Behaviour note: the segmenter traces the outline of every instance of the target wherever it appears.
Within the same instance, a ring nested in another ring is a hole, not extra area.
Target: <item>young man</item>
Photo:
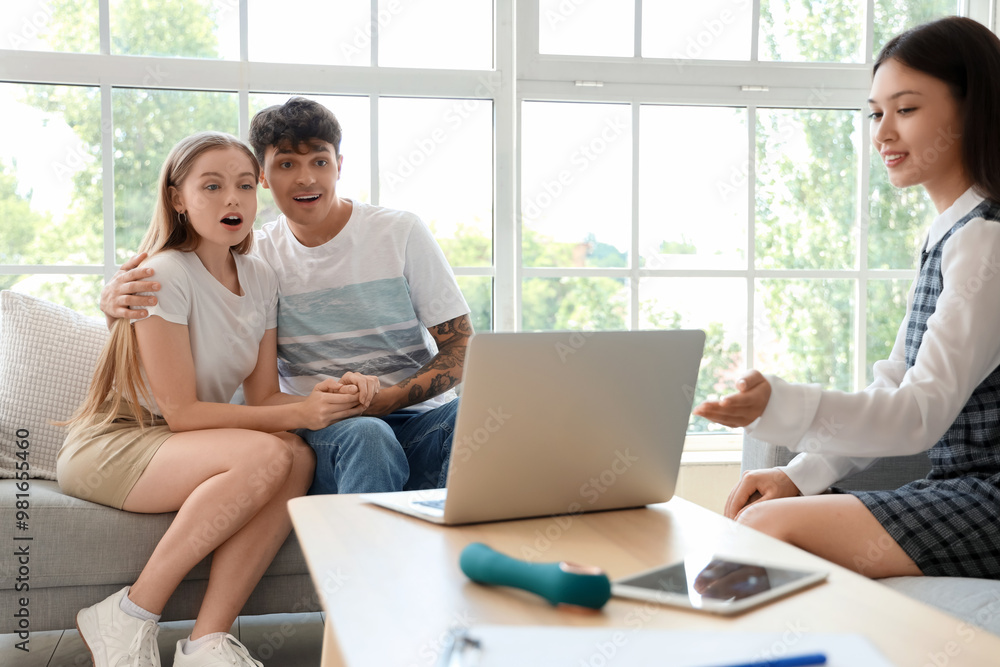
[[[257,233],[255,251],[271,265],[279,277],[278,341],[279,373],[283,391],[307,395],[317,383],[350,371],[379,377],[381,387],[361,416],[338,421],[321,430],[299,432],[317,453],[317,468],[310,493],[356,493],[444,487],[458,400],[451,389],[461,381],[466,345],[473,332],[468,307],[444,256],[424,223],[412,213],[367,205],[339,197],[335,191],[342,164],[340,125],[332,113],[317,102],[298,97],[260,111],[251,122],[250,142],[262,166],[261,185],[270,190],[282,215]],[[110,317],[142,317],[146,311],[129,309],[155,304],[155,297],[137,295],[158,289],[148,270],[136,267],[142,256],[127,262],[102,292],[101,308]]]

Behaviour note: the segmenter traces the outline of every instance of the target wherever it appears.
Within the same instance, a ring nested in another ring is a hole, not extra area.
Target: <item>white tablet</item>
[[[799,570],[714,555],[688,558],[683,562],[657,568],[611,582],[613,595],[696,609],[719,614],[736,614],[819,582],[828,576],[828,572]]]

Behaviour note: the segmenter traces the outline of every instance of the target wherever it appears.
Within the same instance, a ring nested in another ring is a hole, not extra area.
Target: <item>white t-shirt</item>
[[[437,346],[427,329],[470,312],[445,257],[426,225],[413,213],[353,202],[352,214],[343,230],[326,244],[307,248],[296,239],[283,215],[263,227],[256,239],[257,252],[276,272],[279,284],[278,325],[279,373],[283,392],[304,395],[325,378],[338,378],[349,371],[378,376],[384,385],[393,385],[410,376],[437,355]],[[448,402],[456,395],[451,390],[408,409],[428,410]]]
[[[792,384],[768,375],[772,388],[771,398],[762,416],[746,430],[760,440],[803,453],[782,468],[804,495],[823,493],[834,482],[870,466],[878,457],[914,454],[932,448],[957,418],[973,392],[1000,363],[1000,280],[995,279],[1000,271],[1000,224],[979,218],[971,220],[949,238],[940,256],[943,288],[934,313],[929,319],[914,366],[907,370],[905,358],[905,334],[914,295],[911,287],[906,314],[888,359],[873,364],[874,382],[863,392],[824,391],[817,385]],[[970,188],[932,222],[924,248],[932,248],[961,219],[984,200]]]
[[[158,305],[146,307],[150,316],[158,316],[167,321],[188,326],[196,378],[197,400],[208,402],[228,403],[240,385],[256,366],[260,342],[265,330],[276,327],[277,291],[277,278],[269,266],[258,258],[234,253],[242,296],[236,295],[211,275],[194,252],[164,250],[145,260],[142,266],[153,268],[161,289],[157,293]],[[155,404],[146,407],[157,414],[161,414]]]

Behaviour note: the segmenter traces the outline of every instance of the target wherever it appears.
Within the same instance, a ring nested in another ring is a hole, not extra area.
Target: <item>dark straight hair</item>
[[[978,193],[994,202],[1000,203],[1000,38],[979,22],[964,17],[949,17],[915,27],[893,38],[883,47],[874,64],[873,75],[884,62],[894,59],[907,67],[930,75],[948,84],[961,109],[963,128],[961,140],[963,163]]]

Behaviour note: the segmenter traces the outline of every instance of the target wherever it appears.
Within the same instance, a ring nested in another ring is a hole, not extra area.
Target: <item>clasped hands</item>
[[[381,387],[378,377],[352,372],[343,373],[339,380],[331,378],[322,381],[315,386],[302,404],[307,420],[306,428],[317,430],[344,419],[363,414],[370,406]]]

